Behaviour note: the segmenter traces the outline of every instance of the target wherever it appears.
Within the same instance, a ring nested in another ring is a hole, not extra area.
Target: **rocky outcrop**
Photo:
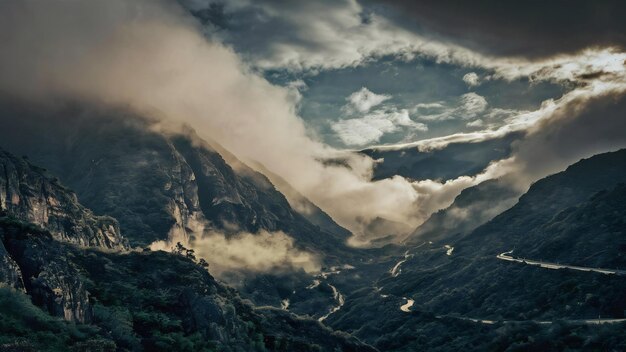
[[[91,320],[92,310],[87,289],[75,265],[67,258],[68,253],[55,244],[52,234],[48,231],[40,228],[36,225],[5,217],[0,217],[0,238],[2,242],[0,250],[0,261],[10,261],[12,270],[12,276],[0,278],[4,282],[24,291],[31,296],[33,303],[45,309],[52,315],[60,317],[72,322],[86,323]]]
[[[87,323],[91,321],[92,317],[92,307],[89,302],[89,294],[75,268],[62,261],[54,260],[41,267],[41,271],[36,278],[31,278],[31,288],[29,293],[33,298],[35,302],[46,308],[51,315],[62,317],[67,321],[74,322]]]
[[[104,216],[94,216],[93,213],[79,204],[76,195],[61,185],[54,179],[47,175],[45,170],[32,165],[27,161],[0,150],[0,210],[5,211],[8,215],[40,226],[49,230],[56,239],[84,246],[91,246],[107,248],[125,248],[127,245],[120,232],[118,223],[112,218]]]
[[[21,270],[17,264],[6,250],[2,242],[0,240],[0,282],[9,286],[16,289],[23,291],[25,290],[24,285],[23,278]]]

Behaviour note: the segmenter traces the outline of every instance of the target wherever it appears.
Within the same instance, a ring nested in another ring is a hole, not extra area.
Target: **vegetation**
[[[29,296],[12,288],[0,285],[0,351],[72,351],[107,352],[116,350],[116,344],[110,339],[103,336],[102,330],[94,326],[67,323],[60,318],[51,316],[32,304]]]

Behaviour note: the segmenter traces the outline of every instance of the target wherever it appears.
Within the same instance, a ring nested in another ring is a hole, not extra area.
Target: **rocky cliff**
[[[0,283],[4,283],[10,287],[23,291],[25,290],[24,285],[22,273],[20,268],[7,251],[2,242],[0,242]]]
[[[65,260],[63,253],[56,253],[32,251],[30,246],[25,246],[21,240],[26,235],[36,238],[55,240],[83,247],[92,247],[110,250],[123,250],[128,248],[127,241],[121,236],[118,223],[112,218],[104,216],[96,216],[78,202],[76,195],[63,186],[43,169],[32,165],[26,160],[0,150],[0,241],[0,281],[14,288],[28,293],[36,304],[46,308],[52,315],[62,317],[68,321],[84,323],[91,321],[91,306],[89,302],[89,295],[75,268]]]
[[[116,249],[126,248],[126,243],[120,233],[118,224],[114,219],[104,216],[96,216],[89,210],[79,204],[76,195],[61,185],[58,181],[47,175],[45,170],[34,166],[24,159],[15,157],[6,152],[0,150],[0,209],[8,215],[40,226],[49,230],[56,239],[84,246],[92,246]]]

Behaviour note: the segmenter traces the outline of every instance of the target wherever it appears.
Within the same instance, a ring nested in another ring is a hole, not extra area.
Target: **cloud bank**
[[[218,276],[233,272],[248,272],[259,273],[274,272],[282,270],[303,270],[308,273],[319,272],[321,267],[319,258],[312,254],[295,248],[292,238],[282,232],[271,232],[263,231],[254,234],[248,233],[241,233],[227,236],[221,233],[213,231],[208,231],[187,242],[183,237],[177,238],[172,238],[168,241],[158,241],[151,245],[151,250],[171,250],[179,242],[187,247],[193,248],[198,259],[203,258],[209,263],[211,273]]]
[[[293,89],[274,86],[257,74],[231,49],[204,36],[203,29],[175,2],[138,0],[59,1],[9,0],[0,3],[0,32],[3,37],[3,49],[0,53],[0,93],[50,102],[56,99],[81,99],[126,106],[171,122],[190,124],[202,136],[213,139],[244,160],[256,160],[284,179],[354,233],[353,244],[369,244],[371,240],[389,235],[384,229],[371,233],[369,224],[380,219],[415,227],[436,210],[446,207],[462,189],[518,169],[518,165],[541,165],[527,160],[533,154],[553,155],[545,164],[554,166],[524,172],[532,179],[574,158],[585,156],[591,151],[621,145],[621,138],[606,139],[600,134],[621,132],[620,115],[612,114],[584,120],[591,124],[604,126],[586,138],[578,138],[581,145],[570,152],[539,153],[519,144],[517,153],[511,159],[493,164],[477,177],[463,177],[443,183],[433,180],[412,181],[399,177],[370,182],[374,161],[360,154],[332,149],[312,137],[296,113],[298,98]],[[482,140],[529,128],[533,136],[541,136],[541,130],[561,138],[561,125],[577,118],[594,98],[620,96],[624,90],[624,53],[592,49],[573,56],[565,55],[538,62],[516,59],[489,60],[462,47],[431,41],[419,41],[415,34],[394,27],[382,17],[363,17],[357,2],[346,2],[342,11],[326,13],[309,22],[311,15],[322,12],[322,3],[308,1],[309,13],[292,12],[289,16],[313,31],[310,40],[324,42],[324,50],[310,50],[305,46],[294,55],[294,46],[283,46],[279,40],[271,50],[281,55],[266,61],[267,65],[338,65],[360,62],[371,53],[400,52],[435,56],[442,61],[458,61],[467,66],[481,65],[508,79],[523,76],[538,80],[573,80],[580,86],[558,100],[546,102],[539,110],[513,114],[503,127],[419,142],[413,146],[426,150],[458,141]],[[399,126],[424,128],[402,111],[381,110],[368,103],[366,115],[353,121],[348,118],[340,132],[354,132],[360,126],[363,131],[353,142],[362,143]],[[487,102],[475,93],[467,93],[459,104],[468,119],[487,108]],[[266,7],[280,14],[294,7],[289,3],[282,7]],[[321,162],[333,158],[345,160],[341,165]],[[335,33],[336,26],[343,27],[349,35]],[[220,243],[246,245],[226,239]],[[572,124],[590,132],[597,130]],[[562,111],[568,111],[568,118],[563,117]]]
[[[310,137],[296,111],[297,100],[290,89],[274,86],[250,70],[232,50],[203,36],[201,28],[172,2],[115,0],[85,2],[77,0],[43,2],[31,1],[5,1],[0,4],[0,33],[13,33],[6,38],[0,57],[0,91],[8,95],[48,102],[58,99],[81,99],[126,106],[171,122],[186,123],[194,127],[199,135],[213,139],[244,160],[256,160],[283,178],[358,236],[370,220],[381,218],[414,226],[421,218],[414,215],[416,209],[438,208],[435,204],[423,208],[420,203],[440,199],[438,195],[420,194],[421,190],[402,177],[370,183],[374,162],[366,156],[332,149]],[[328,165],[321,161],[337,157],[346,159],[348,165]],[[405,124],[403,113],[398,111],[396,120]],[[442,192],[436,187],[425,191]]]

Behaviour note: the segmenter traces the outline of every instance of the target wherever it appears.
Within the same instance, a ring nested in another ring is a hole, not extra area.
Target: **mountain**
[[[64,260],[49,261],[34,252],[16,254],[16,248],[8,240],[13,236],[26,232],[53,240],[83,247],[94,247],[109,250],[124,250],[128,248],[126,239],[122,237],[116,219],[103,216],[94,216],[92,212],[78,203],[76,195],[63,186],[43,169],[32,165],[27,161],[0,150],[0,235],[3,243],[0,247],[1,277],[8,286],[29,293],[35,302],[45,306],[55,315],[63,316],[67,321],[86,322],[90,320],[91,313],[88,302],[88,294],[84,286],[77,277],[79,272]],[[47,252],[49,246],[45,245],[39,249]],[[57,256],[62,259],[63,254]]]
[[[407,245],[419,245],[427,241],[438,242],[449,242],[469,233],[479,226],[485,223],[513,205],[517,202],[520,192],[502,179],[491,179],[474,186],[465,189],[458,195],[450,206],[433,214],[421,225],[416,228],[403,242]]]
[[[27,161],[0,150],[0,214],[6,226],[22,222],[30,224],[32,229],[47,228],[46,234],[56,240],[77,245],[122,250],[128,248],[126,239],[121,236],[118,223],[115,219],[105,216],[97,216],[77,202],[77,196],[63,186],[43,169],[32,165]],[[54,306],[53,310],[58,311],[69,320],[84,321],[88,319],[88,313],[83,308],[86,297],[85,289],[73,279],[75,272],[64,264],[45,263],[44,275],[38,275],[35,282],[29,281],[31,273],[16,261],[4,244],[0,244],[0,280],[9,286],[32,294],[33,298],[43,304]],[[10,232],[7,227],[1,227],[0,234],[4,237]]]
[[[338,225],[326,214],[303,197],[297,198],[298,205],[309,205],[313,211],[305,216],[292,207],[288,199],[278,191],[267,177],[249,167],[214,141],[204,141],[188,127],[164,128],[162,123],[132,112],[124,107],[112,108],[90,103],[65,103],[51,107],[6,102],[0,105],[0,122],[11,124],[11,130],[0,129],[0,145],[19,155],[27,155],[32,162],[45,167],[75,192],[80,202],[100,216],[111,216],[119,221],[119,227],[132,248],[145,248],[155,242],[173,238],[175,243],[192,237],[201,238],[205,232],[217,233],[226,240],[239,238],[239,234],[279,236],[293,242],[294,250],[304,252],[321,268],[354,264],[364,257],[362,251],[346,246],[346,240],[351,233]],[[336,304],[332,289],[324,283],[316,290],[306,290],[315,276],[298,268],[279,266],[262,275],[244,265],[217,272],[221,279],[236,287],[242,295],[258,304],[279,307],[286,298],[292,300],[291,312],[316,316],[324,315]],[[205,258],[211,263],[219,259]]]
[[[514,251],[515,256],[529,258],[541,258],[547,261],[587,267],[626,269],[626,204],[626,183],[620,183],[614,188],[610,188],[597,193],[578,205],[566,208],[548,221],[532,230]]]
[[[398,175],[409,179],[418,180],[431,179],[446,180],[453,179],[463,176],[470,176],[478,174],[492,161],[505,158],[510,154],[512,142],[520,138],[520,133],[511,133],[502,137],[478,142],[464,142],[452,143],[440,149],[422,150],[417,146],[398,147],[375,147],[363,150],[360,152],[380,161],[375,164],[373,179],[378,180]]]
[[[293,351],[339,350],[344,351],[376,351],[347,334],[332,331],[315,320],[298,317],[282,310],[269,307],[257,308],[240,298],[236,291],[217,282],[208,272],[205,263],[196,259],[192,251],[182,248],[176,253],[128,250],[118,232],[110,233],[105,242],[96,231],[103,224],[117,224],[113,218],[98,218],[76,201],[76,196],[42,169],[32,165],[27,161],[2,151],[3,172],[0,177],[3,188],[2,208],[0,217],[0,350],[33,351],[114,351],[118,350],[181,351]]]
[[[257,164],[252,169],[213,141],[204,141],[187,127],[172,129],[122,107],[114,109],[75,103],[46,108],[16,104],[0,104],[0,122],[11,123],[11,131],[0,130],[0,145],[29,158],[18,158],[7,152],[0,152],[0,350],[131,350],[320,351],[503,350],[624,350],[625,282],[621,274],[626,262],[626,150],[597,155],[534,183],[522,197],[503,180],[490,180],[462,192],[450,207],[434,214],[402,244],[356,251],[343,244],[350,234],[286,183]],[[298,248],[323,257],[320,274],[280,269],[259,273],[231,274],[238,292],[212,277],[210,265],[181,244],[170,253],[145,248],[156,240],[200,236],[206,228],[230,237],[240,233],[285,232]],[[32,165],[41,163],[51,171]],[[381,220],[377,226],[390,226]]]
[[[624,230],[626,198],[626,149],[583,159],[559,173],[549,176],[534,183],[515,205],[465,235],[448,237],[443,241],[413,246],[396,264],[388,262],[389,271],[373,280],[372,286],[346,292],[345,306],[327,320],[330,326],[350,332],[381,349],[402,350],[433,348],[433,343],[423,339],[427,336],[439,336],[446,347],[455,346],[465,350],[556,350],[573,349],[620,350],[624,348],[623,340],[624,324],[616,321],[599,328],[592,326],[593,319],[624,319],[626,308],[626,282],[619,271],[626,266],[626,234]],[[617,273],[605,273],[593,271],[604,269]],[[413,304],[406,308],[409,298]]]
[[[564,211],[571,211],[571,207],[578,207],[587,202],[600,191],[612,191],[618,184],[626,182],[626,149],[613,152],[601,154],[580,161],[568,167],[565,171],[549,176],[534,183],[526,193],[521,197],[516,205],[474,231],[471,235],[464,239],[463,243],[478,240],[489,245],[483,246],[481,252],[497,250],[514,247],[520,250],[533,242],[545,242],[550,240],[549,234],[539,231],[540,227],[546,225],[554,219],[565,216]],[[577,244],[577,237],[583,234],[572,233],[570,240]],[[599,219],[594,219],[588,222],[590,226],[596,225],[600,226]]]
[[[342,237],[347,237],[351,235],[350,231],[342,227],[338,224],[324,211],[290,185],[285,179],[269,170],[262,164],[256,162],[252,165],[264,175],[268,177],[281,193],[284,194],[291,207],[313,224],[328,232],[338,235]],[[219,152],[223,155],[225,153]]]
[[[327,254],[331,258],[351,251],[343,244],[350,233],[335,226],[336,231],[327,231],[313,224],[292,208],[287,200],[265,176],[251,169],[230,154],[228,163],[209,143],[202,141],[190,128],[173,132],[159,131],[157,122],[130,112],[125,108],[113,109],[86,104],[68,103],[54,109],[42,109],[15,103],[0,104],[0,121],[12,122],[11,131],[4,129],[0,132],[0,144],[12,152],[27,156],[36,163],[49,169],[65,184],[74,190],[81,202],[98,214],[107,214],[119,220],[120,227],[132,246],[146,246],[155,241],[176,235],[180,238],[190,237],[207,226],[229,235],[239,232],[282,231],[292,237],[300,248]]]

